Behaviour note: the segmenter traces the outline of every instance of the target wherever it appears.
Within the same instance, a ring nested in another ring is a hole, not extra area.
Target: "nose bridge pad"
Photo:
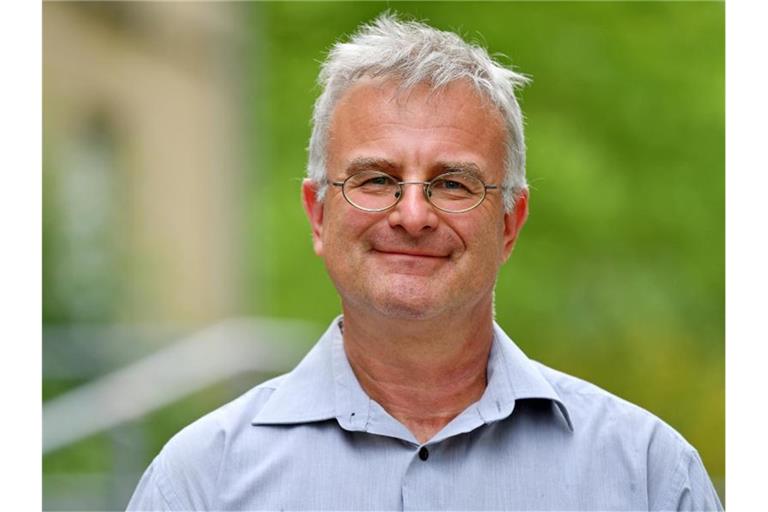
[[[419,182],[405,182],[401,184],[399,189],[394,192],[394,195],[398,204],[405,194],[405,186],[410,185],[422,185],[422,193],[428,205],[432,206],[431,197],[432,193],[429,186],[429,183]]]

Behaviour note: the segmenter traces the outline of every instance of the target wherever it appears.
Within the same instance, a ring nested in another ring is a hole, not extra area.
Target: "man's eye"
[[[385,175],[357,175],[348,184],[350,190],[355,189],[368,193],[381,193],[390,190],[394,184],[393,179]]]
[[[447,189],[454,189],[452,190],[464,188],[463,184],[457,181],[449,180],[443,180],[442,182],[442,186]]]
[[[465,199],[472,197],[476,197],[483,192],[483,183],[473,176],[457,173],[448,176],[438,177],[433,183],[429,190],[437,197],[452,200]]]
[[[440,189],[448,191],[459,191],[467,189],[466,185],[460,181],[447,179],[440,179],[433,184],[433,188]]]
[[[364,182],[364,185],[375,185],[382,186],[390,184],[390,180],[388,178],[381,176],[377,176],[379,177],[373,177],[369,179]]]

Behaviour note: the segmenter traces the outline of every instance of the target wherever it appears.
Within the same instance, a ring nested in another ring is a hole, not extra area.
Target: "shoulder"
[[[287,375],[282,375],[256,386],[234,400],[205,415],[181,430],[167,442],[161,453],[185,458],[198,457],[205,462],[212,462],[211,457],[220,457],[222,445],[236,436],[250,425],[252,419],[261,409]]]
[[[574,427],[574,435],[604,454],[614,455],[615,459],[641,470],[645,475],[650,508],[654,510],[719,510],[721,506],[697,451],[679,432],[654,414],[589,382],[534,362],[543,376],[554,388],[568,411]]]
[[[669,440],[683,444],[687,444],[683,437],[671,427],[649,411],[615,395],[604,389],[587,381],[556,370],[534,361],[537,368],[554,389],[568,410],[576,427],[576,423],[580,423],[580,427],[588,429],[595,426],[593,422],[598,421],[605,427],[614,426],[623,430],[629,427],[659,428],[670,435]]]
[[[252,420],[286,376],[282,375],[258,385],[234,400],[207,414],[181,430],[169,440],[151,464],[140,481],[129,506],[129,510],[166,509],[215,509],[215,503],[210,502],[215,493],[224,459],[229,448],[250,425]]]
[[[534,362],[543,376],[553,387],[567,409],[573,423],[575,432],[587,433],[597,439],[631,445],[652,447],[659,446],[678,455],[693,450],[692,446],[673,428],[654,414],[591,383],[548,367],[538,362]]]
[[[232,401],[207,414],[184,428],[171,438],[164,447],[160,454],[170,461],[198,463],[206,463],[210,468],[210,463],[219,462],[217,459],[221,457],[223,447],[250,425],[252,419],[261,409],[287,375],[282,375],[256,386],[239,397]]]

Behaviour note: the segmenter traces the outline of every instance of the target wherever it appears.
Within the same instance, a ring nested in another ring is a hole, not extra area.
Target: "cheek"
[[[451,227],[464,243],[466,247],[474,250],[487,257],[491,251],[496,251],[496,247],[502,245],[504,228],[503,223],[492,217],[487,217],[472,219],[468,217],[466,218],[460,218],[451,223]]]
[[[351,211],[347,208],[341,208],[335,207],[329,208],[326,212],[325,222],[322,239],[322,243],[326,252],[331,251],[338,253],[345,253],[350,251],[355,245],[366,241],[366,233],[372,224],[372,215],[361,212]]]
[[[475,260],[481,265],[485,267],[489,270],[495,269],[503,263],[504,259],[504,227],[502,223],[493,221],[489,221],[481,225],[485,227],[479,229],[475,229],[474,236],[470,239],[465,239],[465,241],[472,249],[475,255]]]

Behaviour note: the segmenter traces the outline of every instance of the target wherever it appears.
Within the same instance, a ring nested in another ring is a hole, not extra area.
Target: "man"
[[[294,371],[265,383],[184,429],[166,445],[142,478],[128,509],[323,509],[709,510],[722,508],[696,451],[677,433],[654,416],[594,386],[528,360],[493,320],[493,291],[498,270],[510,254],[528,214],[522,122],[514,91],[526,78],[494,63],[483,49],[469,45],[454,34],[384,16],[332,49],[319,77],[324,89],[315,106],[308,175],[302,186],[303,203],[311,225],[314,250],[322,258],[340,296],[343,312]]]

